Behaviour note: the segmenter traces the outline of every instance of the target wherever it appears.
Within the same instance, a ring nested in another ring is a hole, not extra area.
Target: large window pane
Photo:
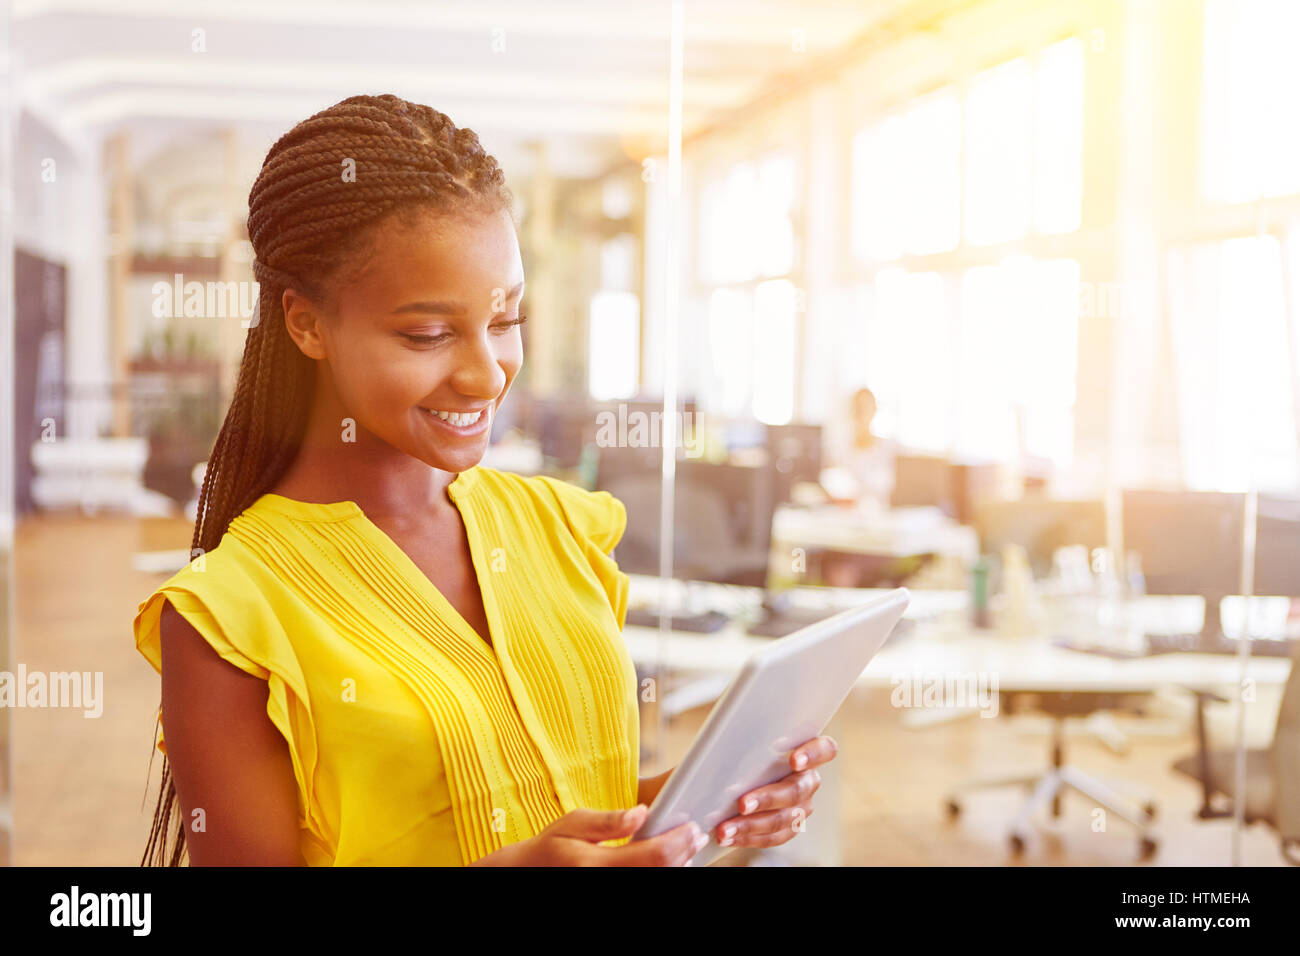
[[[853,180],[854,202],[853,240],[855,254],[865,260],[889,261],[904,253],[923,255],[951,250],[958,245],[960,228],[961,164],[961,105],[955,91],[942,91],[921,99],[900,115],[884,119],[859,133],[853,145]]]
[[[900,225],[903,221],[905,207],[901,185],[907,178],[903,163],[905,148],[905,124],[902,117],[890,117],[859,132],[854,138],[852,153],[853,183],[853,218],[852,243],[855,254],[862,260],[888,261],[899,257],[904,251],[904,236]]]
[[[958,245],[960,226],[961,166],[961,103],[954,92],[946,92],[927,97],[909,110],[905,120],[905,154],[901,159],[908,172],[901,180],[892,184],[905,198],[905,206],[899,226],[904,232],[906,251],[917,256],[951,250]]]
[[[791,156],[775,155],[762,160],[758,170],[758,207],[761,217],[758,236],[760,240],[757,251],[758,259],[754,273],[766,276],[780,276],[788,274],[793,266],[794,248],[794,233],[791,215],[795,200],[795,165]]]
[[[1036,71],[1034,179],[1035,230],[1046,234],[1071,232],[1080,226],[1082,202],[1082,162],[1084,63],[1082,44],[1077,38],[1072,38],[1046,48],[1039,58]]]
[[[1274,237],[1245,237],[1176,251],[1170,256],[1176,359],[1178,369],[1184,476],[1191,487],[1209,490],[1293,490],[1300,482],[1296,459],[1295,425],[1289,345],[1284,307],[1281,247]]]
[[[953,372],[951,308],[942,276],[933,272],[909,273],[899,268],[882,269],[875,280],[869,365],[871,385],[883,414],[881,434],[888,433],[906,447],[945,452],[952,442]]]
[[[971,244],[982,245],[1015,239],[1025,235],[1029,228],[1031,210],[1033,137],[1032,84],[1033,74],[1027,59],[1019,58],[982,73],[972,83],[966,102],[965,183],[965,237]]]
[[[755,290],[754,357],[754,376],[753,415],[762,422],[775,425],[786,424],[792,420],[794,411],[795,363],[797,355],[795,289],[791,282],[783,279],[760,283]]]
[[[639,318],[640,300],[636,294],[629,292],[601,292],[592,297],[589,321],[589,393],[596,400],[628,398],[637,393],[639,350]]]
[[[1205,7],[1202,103],[1201,188],[1207,198],[1230,202],[1249,202],[1260,198],[1300,193],[1300,123],[1296,120],[1295,95],[1300,88],[1300,58],[1297,54],[1297,39],[1300,35],[1300,5],[1293,0],[1207,0]]]
[[[752,382],[753,311],[751,294],[747,290],[717,289],[710,295],[708,317],[708,337],[713,375],[703,385],[709,396],[709,408],[718,408],[723,415],[740,416],[747,414]]]
[[[711,180],[704,189],[701,201],[702,271],[706,281],[715,284],[740,282],[760,276],[774,276],[787,274],[793,266],[793,230],[790,216],[795,200],[795,164],[786,154],[773,154],[757,162],[748,161],[737,163],[722,177]]]
[[[1065,466],[1071,459],[1077,349],[1077,312],[1078,264],[1073,260],[1037,261],[1017,255],[996,266],[971,268],[962,277],[962,300],[958,452],[977,457],[1012,459],[1023,453],[1048,458]]]

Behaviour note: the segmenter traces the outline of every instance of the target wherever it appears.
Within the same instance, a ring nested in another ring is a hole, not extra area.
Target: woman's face
[[[372,240],[363,269],[341,282],[331,320],[317,324],[324,358],[319,371],[329,376],[345,414],[387,444],[438,469],[458,473],[477,465],[487,449],[494,416],[522,365],[523,351],[518,319],[525,278],[515,230],[507,211],[468,219],[424,214],[415,225],[381,226]],[[456,425],[435,415],[436,411],[478,415],[477,421]]]

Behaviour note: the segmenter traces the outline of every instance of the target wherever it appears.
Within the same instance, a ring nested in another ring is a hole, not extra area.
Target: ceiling
[[[351,94],[389,92],[433,106],[474,130],[511,176],[532,170],[532,144],[546,143],[552,170],[560,177],[588,178],[629,157],[638,159],[667,149],[671,0],[376,0],[98,0],[12,0],[11,40],[25,109],[72,142],[130,129],[134,158],[143,164],[176,152],[178,138],[198,142],[220,127],[236,127],[253,163],[293,123]],[[688,137],[852,45],[916,0],[684,0],[683,134]]]

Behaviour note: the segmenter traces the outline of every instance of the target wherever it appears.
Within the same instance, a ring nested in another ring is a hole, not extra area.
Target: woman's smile
[[[464,412],[454,413],[449,410],[436,410],[418,405],[419,413],[445,434],[458,438],[466,438],[475,437],[489,431],[491,426],[493,406],[489,405],[475,412]]]

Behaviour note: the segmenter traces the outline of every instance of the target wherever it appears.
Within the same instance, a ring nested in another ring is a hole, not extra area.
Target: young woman
[[[163,677],[157,748],[165,754],[162,787],[144,862],[273,865],[682,865],[704,844],[693,823],[637,843],[628,841],[668,774],[638,778],[638,686],[621,635],[628,583],[610,556],[627,523],[620,501],[549,477],[524,477],[480,466],[493,420],[522,364],[523,278],[511,193],[475,135],[433,109],[388,96],[354,96],[296,125],[271,148],[250,194],[248,226],[260,288],[260,320],[248,333],[235,395],[207,466],[193,541],[195,559],[141,604],[134,622],[136,646]],[[755,807],[724,822],[737,846],[772,846],[791,838],[819,783],[816,767],[834,757],[835,742],[820,736],[791,753],[791,775],[751,792]],[[173,810],[179,810],[173,850],[165,849]]]

